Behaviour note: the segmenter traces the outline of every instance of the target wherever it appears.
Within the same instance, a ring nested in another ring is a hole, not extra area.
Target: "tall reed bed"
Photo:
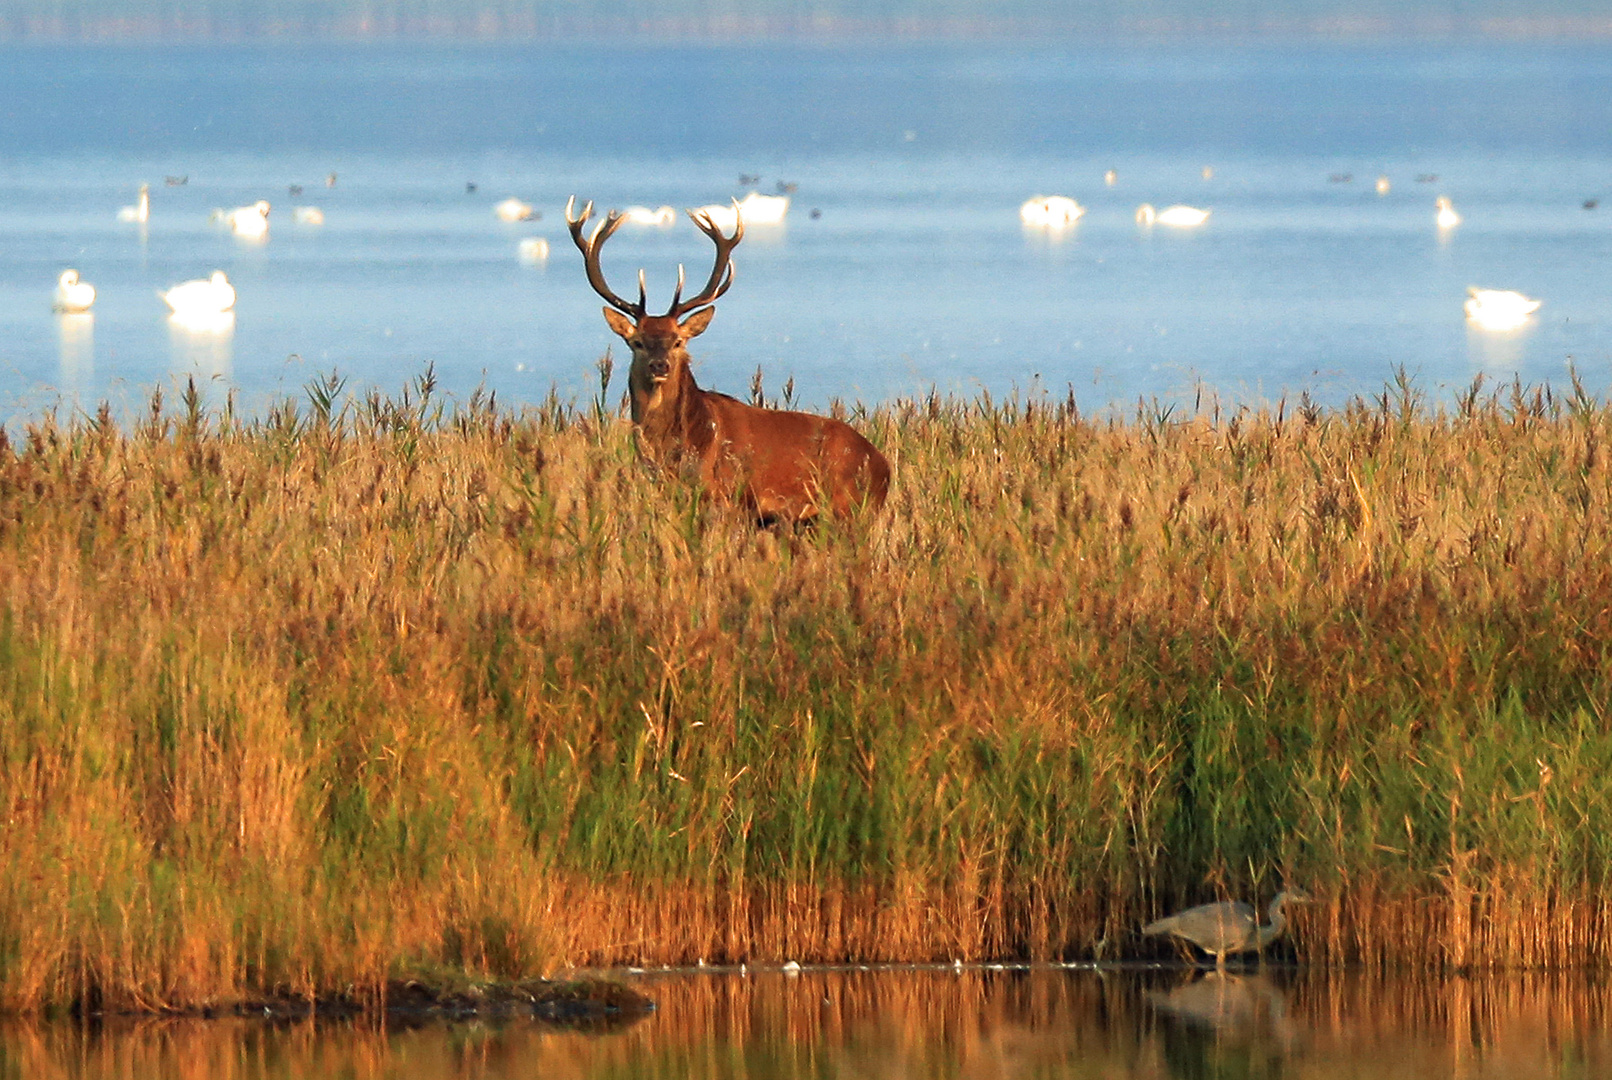
[[[481,397],[446,406],[425,376],[399,396],[346,399],[334,378],[252,420],[208,409],[193,390],[124,427],[99,416],[34,423],[0,450],[0,1007],[192,1005],[256,992],[378,994],[389,977],[439,970],[518,977],[572,963],[1122,956],[1138,951],[1137,926],[1163,909],[1224,895],[1268,897],[1285,879],[1318,897],[1297,913],[1296,952],[1309,961],[1450,966],[1612,963],[1612,740],[1605,711],[1612,700],[1612,406],[1581,391],[1474,388],[1448,407],[1431,407],[1405,382],[1343,408],[1150,410],[1099,419],[1047,398],[906,401],[852,418],[893,459],[898,481],[879,520],[768,534],[638,465],[629,425],[598,403],[510,412]]]

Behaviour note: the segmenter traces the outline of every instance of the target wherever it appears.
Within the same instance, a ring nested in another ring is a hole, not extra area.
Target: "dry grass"
[[[207,412],[194,394],[122,431],[107,418],[39,423],[0,454],[0,1007],[187,1004],[258,992],[379,987],[389,975],[444,966],[518,977],[572,962],[1122,955],[1137,948],[1136,927],[1163,908],[1300,881],[1321,899],[1300,914],[1298,949],[1308,960],[1448,965],[1609,963],[1612,657],[1612,405],[1513,387],[1434,410],[1405,383],[1337,412],[1309,407],[1094,420],[1050,400],[900,402],[855,420],[895,463],[898,483],[880,521],[801,536],[759,533],[637,465],[628,427],[597,405],[509,414],[480,399],[446,409],[424,379],[399,398],[343,402],[333,381],[253,422]]]

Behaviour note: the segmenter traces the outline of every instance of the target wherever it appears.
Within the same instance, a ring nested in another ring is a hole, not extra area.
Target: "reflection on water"
[[[1164,1021],[1158,1028],[1160,1052],[1170,1074],[1184,1077],[1210,1075],[1281,1075],[1283,1064],[1302,1050],[1303,1025],[1289,1015],[1287,993],[1265,975],[1241,976],[1211,972],[1167,989],[1149,991],[1146,997]]]
[[[364,1021],[281,1024],[243,1020],[107,1021],[93,1028],[15,1021],[0,1028],[0,1075],[95,1077],[355,1078],[676,1078],[778,1080],[832,1077],[953,1078],[1065,1077],[1070,1078],[1275,1077],[1502,1080],[1612,1075],[1612,991],[1586,976],[1532,975],[1425,982],[1333,973],[1207,976],[1176,971],[923,969],[862,971],[651,974],[637,983],[660,1003],[656,1014],[616,1034],[577,1033],[518,1019],[378,1025]]]
[[[92,312],[70,313],[57,313],[59,353],[59,377],[62,389],[72,395],[94,383],[94,316]]]
[[[1212,971],[1168,989],[1149,991],[1147,999],[1157,1011],[1184,1023],[1219,1033],[1243,1036],[1269,1032],[1284,1042],[1292,1042],[1297,1027],[1288,1018],[1286,993],[1264,975],[1232,975]]]
[[[1528,341],[1536,324],[1534,320],[1529,319],[1519,327],[1507,330],[1484,329],[1469,319],[1466,332],[1468,354],[1473,364],[1484,370],[1508,374],[1521,368],[1527,353]]]
[[[181,374],[196,374],[205,377],[228,377],[232,368],[235,319],[234,311],[218,312],[176,312],[169,317],[170,343],[173,370]]]

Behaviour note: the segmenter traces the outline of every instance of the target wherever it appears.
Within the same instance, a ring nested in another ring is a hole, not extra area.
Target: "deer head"
[[[711,239],[717,249],[713,269],[703,290],[684,300],[684,268],[679,264],[677,285],[670,308],[662,315],[647,315],[645,275],[639,270],[639,296],[635,303],[620,298],[606,283],[600,264],[600,250],[626,218],[612,209],[587,238],[582,230],[592,215],[592,201],[574,214],[574,196],[566,206],[566,221],[574,241],[583,255],[589,284],[608,304],[602,311],[611,329],[624,339],[633,354],[629,380],[634,400],[635,419],[640,406],[640,395],[652,395],[664,384],[680,385],[688,368],[687,342],[704,331],[714,315],[712,304],[731,287],[734,271],[730,253],[743,237],[743,221],[737,221],[732,236],[725,235],[708,215],[692,210],[686,211],[695,225]]]

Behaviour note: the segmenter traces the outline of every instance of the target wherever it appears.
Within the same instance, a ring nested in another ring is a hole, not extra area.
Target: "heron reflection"
[[[1286,993],[1264,975],[1242,976],[1213,970],[1167,990],[1150,991],[1145,998],[1163,1022],[1158,1029],[1159,1049],[1168,1074],[1181,1077],[1240,1075],[1278,1076],[1282,1073],[1282,1063],[1301,1049],[1302,1028],[1289,1017]]]
[[[1159,1012],[1193,1025],[1223,1033],[1283,1032],[1290,1037],[1294,1032],[1292,1021],[1288,1018],[1286,994],[1263,974],[1239,975],[1209,971],[1169,990],[1148,992],[1147,1000]]]
[[[213,312],[177,311],[168,318],[173,367],[178,372],[199,374],[205,377],[228,377],[232,368],[235,315],[233,311]]]

